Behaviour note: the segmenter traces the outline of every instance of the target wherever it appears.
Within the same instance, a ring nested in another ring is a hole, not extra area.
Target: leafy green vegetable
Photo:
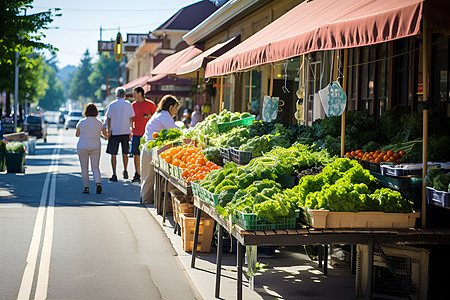
[[[22,153],[26,151],[24,144],[19,142],[8,142],[6,145],[6,152],[13,152]]]
[[[170,129],[164,129],[159,132],[158,137],[155,138],[147,143],[147,147],[150,151],[151,150],[156,147],[159,148],[170,142],[176,141],[176,140],[180,139],[182,135],[182,131],[180,129],[172,128]]]

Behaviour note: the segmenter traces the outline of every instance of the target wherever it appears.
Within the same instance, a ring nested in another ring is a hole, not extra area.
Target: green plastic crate
[[[250,117],[238,120],[232,122],[234,126],[235,125],[240,126],[245,125],[243,126],[252,125],[253,123],[254,120],[255,122],[255,116],[252,116]]]
[[[217,124],[218,126],[219,133],[223,133],[228,131],[234,127],[235,125],[231,122],[222,122],[224,123],[219,123]]]
[[[184,177],[183,179],[182,174],[183,170],[179,167],[172,165],[170,165],[170,175],[175,178],[182,180],[184,180]]]
[[[262,218],[258,218],[256,214],[252,213],[244,213],[240,211],[236,210],[232,215],[232,222],[240,226],[246,230],[258,230],[291,229],[296,229],[296,217],[290,218],[286,217],[280,222],[276,224],[270,224],[267,220]]]
[[[390,188],[399,191],[409,200],[414,202],[414,209],[421,209],[422,195],[422,178],[400,178],[388,176],[383,175],[379,173],[371,171],[371,173],[379,182],[382,186]]]
[[[216,207],[218,204],[218,199],[219,195],[218,194],[214,194],[212,193],[200,186],[199,181],[193,181],[195,182],[191,182],[192,190],[193,190],[193,194],[197,196],[204,202],[213,207]]]
[[[168,174],[170,174],[170,166],[165,160],[160,157],[159,158],[159,168],[166,172]]]

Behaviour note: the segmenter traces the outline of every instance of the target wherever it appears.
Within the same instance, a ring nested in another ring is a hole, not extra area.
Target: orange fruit
[[[167,158],[166,156],[164,160],[166,161],[166,162],[170,164],[172,161],[172,157],[171,156],[167,156]]]
[[[389,150],[386,155],[390,157],[394,155],[394,151],[390,150]]]
[[[159,135],[159,133],[157,132],[153,132],[152,137],[154,139],[156,139]]]
[[[402,157],[406,154],[404,150],[400,150],[402,151],[399,151],[399,155]]]

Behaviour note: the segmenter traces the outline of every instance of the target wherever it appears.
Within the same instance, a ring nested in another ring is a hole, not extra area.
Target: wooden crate
[[[312,220],[312,227],[317,228],[376,228],[380,229],[385,228],[415,228],[416,220],[420,217],[420,213],[387,213],[375,211],[359,212],[331,212],[327,210],[308,210]]]
[[[215,222],[211,217],[203,216],[200,222],[198,239],[197,252],[210,252],[211,244],[213,236]],[[184,251],[188,252],[192,252],[193,248],[193,242],[194,238],[195,226],[196,219],[193,214],[180,214],[182,233],[183,247]]]

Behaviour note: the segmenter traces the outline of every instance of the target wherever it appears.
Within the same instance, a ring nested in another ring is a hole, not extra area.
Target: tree
[[[95,96],[99,99],[103,99],[102,94],[101,85],[106,83],[106,77],[108,76],[111,78],[117,77],[119,62],[116,62],[113,55],[105,55],[101,54],[98,61],[94,65],[94,69],[93,73],[89,77],[89,82],[94,86],[95,90]]]
[[[76,100],[83,99],[83,100],[88,99],[92,99],[94,96],[94,88],[88,79],[93,72],[93,67],[91,62],[92,58],[91,59],[90,54],[88,48],[84,54],[84,55],[71,83],[70,90],[69,94],[72,99]]]
[[[48,10],[44,12],[26,15],[26,10],[34,7],[30,4],[35,0],[1,0],[0,3],[0,65],[5,64],[14,65],[15,61],[13,54],[17,51],[21,53],[19,61],[21,65],[25,62],[29,62],[29,57],[25,54],[23,50],[28,49],[45,49],[56,50],[52,45],[41,42],[44,35],[40,30],[47,29],[47,25],[53,22],[53,14],[61,9]],[[60,16],[60,14],[55,14],[55,16]]]
[[[64,92],[64,88],[61,82],[57,79],[55,70],[50,66],[46,64],[44,73],[46,73],[48,89],[47,89],[44,97],[39,100],[39,105],[45,109],[50,110],[58,110],[61,105],[65,102]]]

